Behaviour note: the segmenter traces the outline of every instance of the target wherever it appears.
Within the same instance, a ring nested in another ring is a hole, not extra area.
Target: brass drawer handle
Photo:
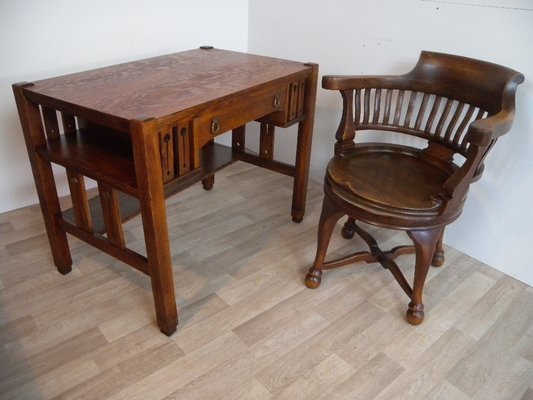
[[[281,101],[278,95],[274,95],[273,103],[274,107],[278,108],[279,106],[280,108],[281,102]]]
[[[212,118],[211,123],[211,132],[214,134],[218,133],[220,130],[220,122],[218,118]]]

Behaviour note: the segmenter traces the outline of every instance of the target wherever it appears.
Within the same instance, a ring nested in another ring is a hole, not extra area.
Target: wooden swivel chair
[[[523,75],[511,69],[490,63],[452,55],[423,51],[414,69],[405,75],[395,76],[323,76],[322,88],[340,91],[343,101],[342,118],[336,134],[335,154],[327,167],[324,187],[325,195],[319,223],[316,259],[304,281],[309,288],[316,288],[321,284],[322,270],[339,267],[359,261],[378,262],[391,273],[411,300],[407,312],[407,321],[417,326],[424,318],[422,294],[429,265],[440,266],[445,262],[442,241],[445,226],[457,219],[461,213],[470,184],[481,177],[485,157],[498,138],[510,130],[514,117],[516,88],[524,79]],[[369,251],[359,252],[334,261],[324,262],[327,249],[334,226],[343,215],[349,216],[342,230],[342,235],[349,240],[356,232],[369,247]],[[388,251],[382,251],[372,236],[358,225],[357,220],[381,227],[406,231],[415,246],[401,246]],[[354,143],[355,133],[364,130],[388,131],[423,138],[424,145],[419,147],[386,143]],[[394,260],[397,256],[415,252],[416,258],[413,287],[411,287]]]

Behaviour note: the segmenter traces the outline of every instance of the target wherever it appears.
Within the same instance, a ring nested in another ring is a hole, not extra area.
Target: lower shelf
[[[214,143],[208,143],[202,150],[202,158],[201,167],[181,177],[175,179],[165,184],[164,189],[167,198],[179,192],[211,175],[217,171],[231,164],[238,159],[230,147]],[[140,213],[140,205],[138,199],[119,191],[118,194],[122,221],[124,222],[134,217]],[[94,231],[98,233],[105,233],[105,226],[101,208],[99,195],[89,199],[89,207],[92,219]],[[70,208],[62,213],[65,221],[75,225],[74,209]]]

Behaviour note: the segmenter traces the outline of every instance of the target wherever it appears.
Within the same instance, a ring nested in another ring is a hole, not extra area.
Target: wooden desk
[[[66,234],[71,234],[150,276],[158,324],[162,332],[170,336],[178,324],[164,198],[201,180],[206,190],[212,189],[215,171],[239,159],[294,177],[292,219],[298,223],[304,216],[318,70],[318,66],[204,47],[199,49],[28,83],[14,84],[13,88],[53,258],[60,273],[71,272],[72,261]],[[273,157],[275,127],[286,127],[299,123],[295,166],[275,161]],[[146,257],[127,248],[121,223],[141,212],[146,246]],[[56,163],[66,168],[74,208],[62,212],[50,163]],[[245,124],[256,119],[260,122],[260,140],[259,155],[245,151]],[[89,200],[85,189],[84,176],[94,179],[98,183],[99,196]],[[232,130],[232,148],[214,143],[214,137]]]

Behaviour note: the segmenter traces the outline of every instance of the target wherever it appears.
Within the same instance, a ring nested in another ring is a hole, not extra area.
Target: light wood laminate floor
[[[326,272],[320,289],[310,290],[303,285],[303,278],[314,257],[317,223],[322,197],[321,184],[310,183],[307,217],[299,225],[290,221],[291,179],[240,162],[219,173],[211,193],[197,185],[168,200],[169,225],[180,323],[177,331],[170,339],[158,332],[148,277],[72,238],[73,271],[66,276],[59,275],[52,262],[40,212],[37,205],[0,215],[0,399],[86,398],[91,399],[383,399],[500,399],[533,400],[533,289],[449,247],[445,266],[430,271],[426,293],[426,321],[418,328],[405,323],[404,314],[408,300],[389,272],[376,265],[363,264]],[[143,250],[142,229],[139,217],[126,223],[126,240],[131,247]],[[405,234],[370,228],[372,233],[392,247],[407,241]],[[359,243],[343,239],[338,227],[329,251],[340,255]],[[413,256],[403,256],[399,262],[408,277],[412,276]]]

